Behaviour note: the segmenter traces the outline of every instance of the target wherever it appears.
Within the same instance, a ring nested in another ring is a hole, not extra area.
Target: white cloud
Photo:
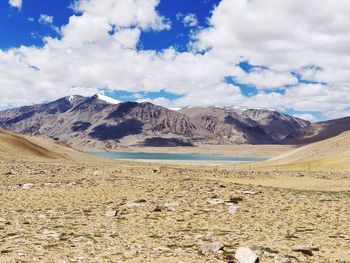
[[[70,17],[69,22],[60,29],[61,38],[45,38],[45,46],[40,48],[23,46],[19,48],[0,52],[0,105],[20,105],[43,101],[73,94],[91,95],[107,88],[111,90],[126,90],[130,92],[156,92],[162,90],[180,95],[181,98],[174,100],[159,98],[152,101],[170,107],[176,107],[190,105],[226,105],[231,104],[282,109],[291,109],[302,112],[322,112],[330,117],[338,117],[350,114],[349,103],[350,97],[350,25],[347,18],[350,11],[350,1],[338,0],[336,5],[333,0],[308,1],[300,0],[286,0],[282,2],[275,0],[222,0],[213,12],[210,21],[211,26],[194,35],[193,47],[208,52],[177,52],[173,47],[162,51],[137,50],[141,32],[167,30],[171,26],[167,19],[156,11],[159,0],[79,0],[72,6],[77,14]],[[228,75],[240,82],[257,87],[257,95],[244,96],[239,87],[224,82]],[[250,65],[258,65],[247,74],[236,65],[242,61],[249,61]],[[316,83],[298,83],[295,74],[299,75],[301,79],[311,81]],[[273,91],[282,88],[284,92]]]
[[[52,16],[47,15],[43,14],[41,14],[39,18],[39,23],[46,24],[52,24],[54,19],[54,17]]]
[[[240,68],[236,67],[233,73],[236,81],[240,83],[245,84],[256,87],[257,89],[266,90],[280,89],[285,87],[287,85],[294,85],[298,84],[298,79],[288,72],[279,72],[262,68],[257,67],[252,69],[248,74]]]
[[[182,22],[183,23],[185,27],[196,27],[198,24],[199,23],[196,14],[190,13],[183,15],[182,13],[178,13],[176,16],[177,20]]]
[[[137,29],[127,29],[123,28],[125,29],[120,29],[115,35],[115,39],[122,47],[134,49],[136,46],[139,40],[141,32],[140,29],[136,28]]]
[[[9,0],[9,3],[12,7],[20,9],[22,8],[22,0]]]
[[[316,118],[311,114],[306,113],[302,113],[300,114],[295,114],[292,116],[299,118],[310,121],[311,122],[315,122],[319,120]]]

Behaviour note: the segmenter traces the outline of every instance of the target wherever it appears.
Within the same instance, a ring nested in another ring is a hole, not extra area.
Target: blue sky
[[[24,0],[20,10],[9,5],[7,1],[0,1],[0,49],[6,49],[23,45],[30,45],[43,46],[42,37],[47,36],[59,37],[59,35],[46,25],[39,23],[40,16],[43,14],[54,17],[54,22],[55,26],[59,27],[68,23],[69,17],[74,14],[73,10],[69,7],[75,1],[71,0],[50,1],[44,0]],[[177,17],[181,14],[185,15],[189,13],[194,13],[197,17],[199,27],[208,27],[208,18],[214,6],[221,2],[218,0],[192,1],[184,0],[163,0],[157,7],[158,12],[168,18],[171,22],[171,30],[158,32],[150,31],[143,32],[138,47],[140,49],[161,50],[173,46],[182,51],[187,49],[191,32],[194,28],[185,26]],[[30,21],[32,17],[35,21]]]
[[[344,23],[338,16],[349,7],[340,5],[329,10],[326,0],[319,1],[317,5],[300,0],[290,1],[277,7],[272,0],[267,0],[263,6],[258,0],[176,0],[156,0],[142,1],[120,0],[62,0],[58,1],[36,0],[8,0],[0,2],[0,78],[0,109],[51,100],[61,96],[74,94],[91,95],[98,91],[122,101],[148,101],[172,108],[190,105],[234,105],[271,108],[312,120],[321,120],[350,114],[348,102],[350,80],[347,76],[345,56],[338,57],[343,50],[336,38],[341,34],[345,46],[350,33],[344,30]],[[315,21],[322,21],[318,15],[334,21],[332,29],[315,27]],[[314,8],[320,12],[301,14],[296,21],[292,5],[307,10]],[[293,31],[286,34],[286,27]],[[335,64],[333,60],[343,62]]]

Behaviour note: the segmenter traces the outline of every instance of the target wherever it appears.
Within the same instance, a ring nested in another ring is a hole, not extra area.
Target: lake
[[[178,161],[214,161],[237,162],[250,162],[263,161],[269,158],[257,157],[246,157],[230,156],[211,154],[194,154],[162,153],[138,152],[89,152],[90,155],[102,158],[110,159],[115,160],[155,160]]]

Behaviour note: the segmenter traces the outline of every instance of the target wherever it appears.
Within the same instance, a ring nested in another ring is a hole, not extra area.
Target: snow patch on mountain
[[[119,101],[110,97],[100,94],[97,94],[97,98],[108,103],[113,104],[118,104],[122,102],[120,101]]]

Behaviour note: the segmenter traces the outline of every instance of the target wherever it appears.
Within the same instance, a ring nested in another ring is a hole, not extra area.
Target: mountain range
[[[173,110],[147,102],[140,103],[134,102],[120,102],[102,95],[95,95],[91,97],[77,96],[65,97],[52,102],[22,107],[6,110],[0,112],[0,126],[10,131],[31,135],[38,135],[48,137],[58,141],[62,141],[80,149],[107,149],[112,150],[122,146],[136,145],[149,146],[180,146],[196,144],[288,144],[302,143],[305,141],[300,139],[310,127],[315,127],[310,122],[269,109],[253,109],[237,107],[188,107],[178,110]],[[325,136],[318,136],[316,132],[312,134],[316,140]]]

